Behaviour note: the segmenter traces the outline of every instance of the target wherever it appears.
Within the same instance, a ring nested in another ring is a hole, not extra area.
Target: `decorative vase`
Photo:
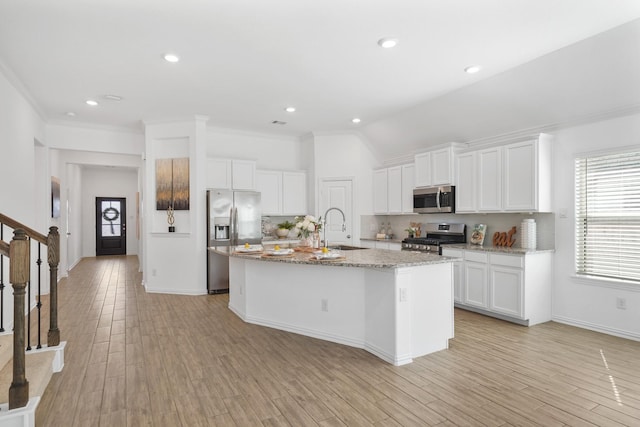
[[[306,237],[302,237],[300,241],[300,246],[311,247],[313,247],[313,239],[312,235],[310,235]]]
[[[312,236],[312,247],[315,248],[319,248],[320,246],[320,239],[319,232],[314,232]]]
[[[288,236],[289,232],[289,230],[288,229],[278,228],[276,231],[276,233],[277,237],[281,238],[285,238]]]

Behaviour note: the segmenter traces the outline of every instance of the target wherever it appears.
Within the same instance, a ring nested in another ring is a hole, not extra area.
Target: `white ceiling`
[[[140,129],[140,121],[207,115],[214,126],[298,136],[311,132],[361,130],[383,155],[414,150],[421,146],[455,140],[462,141],[534,126],[563,122],[605,110],[640,104],[640,92],[618,89],[617,83],[637,83],[640,51],[639,21],[571,47],[567,46],[640,18],[640,1],[634,0],[274,0],[4,0],[0,2],[0,63],[6,74],[15,75],[47,121]],[[386,35],[400,39],[395,49],[381,49],[375,42]],[[612,68],[628,69],[603,86],[599,83]],[[179,64],[168,64],[161,58],[165,52],[174,52],[182,58]],[[464,67],[474,64],[482,65],[482,72],[472,75],[463,72]],[[103,99],[106,93],[123,97],[120,103]],[[93,108],[83,103],[91,97],[102,104]],[[288,114],[283,109],[291,104],[299,110]],[[363,119],[359,126],[351,123],[352,116]],[[575,64],[596,67],[591,71],[578,68]],[[286,121],[286,125],[272,125],[273,120]],[[64,115],[68,111],[76,112],[75,118]]]

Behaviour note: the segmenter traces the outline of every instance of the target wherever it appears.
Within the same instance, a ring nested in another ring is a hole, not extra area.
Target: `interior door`
[[[326,229],[321,234],[321,238],[326,238],[330,245],[337,244],[346,244],[350,245],[354,242],[352,238],[354,225],[353,220],[353,208],[352,203],[353,179],[338,179],[324,178],[320,180],[320,188],[319,213],[326,221],[325,225]],[[346,231],[342,230],[343,220],[342,215],[336,210],[331,210],[325,219],[324,216],[326,211],[333,207],[339,208],[345,213]]]
[[[96,197],[96,256],[105,255],[126,255],[126,198],[118,198]]]

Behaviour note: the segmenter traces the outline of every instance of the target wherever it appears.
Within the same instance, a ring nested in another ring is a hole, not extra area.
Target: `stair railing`
[[[49,320],[49,329],[47,337],[47,346],[52,347],[60,344],[60,332],[58,328],[57,280],[59,260],[59,235],[57,227],[50,227],[47,237],[0,213],[0,327],[4,330],[4,310],[2,304],[4,300],[4,257],[9,259],[9,280],[14,290],[14,295],[13,376],[13,380],[9,392],[9,409],[24,407],[28,402],[28,382],[25,375],[25,351],[31,350],[31,309],[27,306],[27,320],[25,325],[25,304],[30,304],[31,296],[30,266],[31,260],[30,250],[32,242],[36,241],[38,257],[36,262],[38,271],[38,277],[36,301],[36,307],[38,319],[37,348],[41,348],[41,310],[42,306],[41,295],[41,245],[47,245],[47,259],[50,271]],[[5,225],[14,230],[14,236],[10,243],[3,242]],[[28,330],[25,334],[25,326]]]

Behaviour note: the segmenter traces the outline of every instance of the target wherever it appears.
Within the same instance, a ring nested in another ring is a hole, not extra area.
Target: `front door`
[[[321,239],[326,233],[326,239],[330,245],[339,244],[344,244],[349,245],[353,244],[352,235],[354,227],[353,219],[352,196],[353,180],[349,178],[320,178],[319,215],[324,215],[327,210],[332,207],[338,208],[344,212],[345,216],[346,230],[342,228],[343,220],[342,215],[336,210],[331,210],[326,219],[326,230],[321,231]]]
[[[96,197],[96,255],[126,255],[126,198],[118,198]]]

